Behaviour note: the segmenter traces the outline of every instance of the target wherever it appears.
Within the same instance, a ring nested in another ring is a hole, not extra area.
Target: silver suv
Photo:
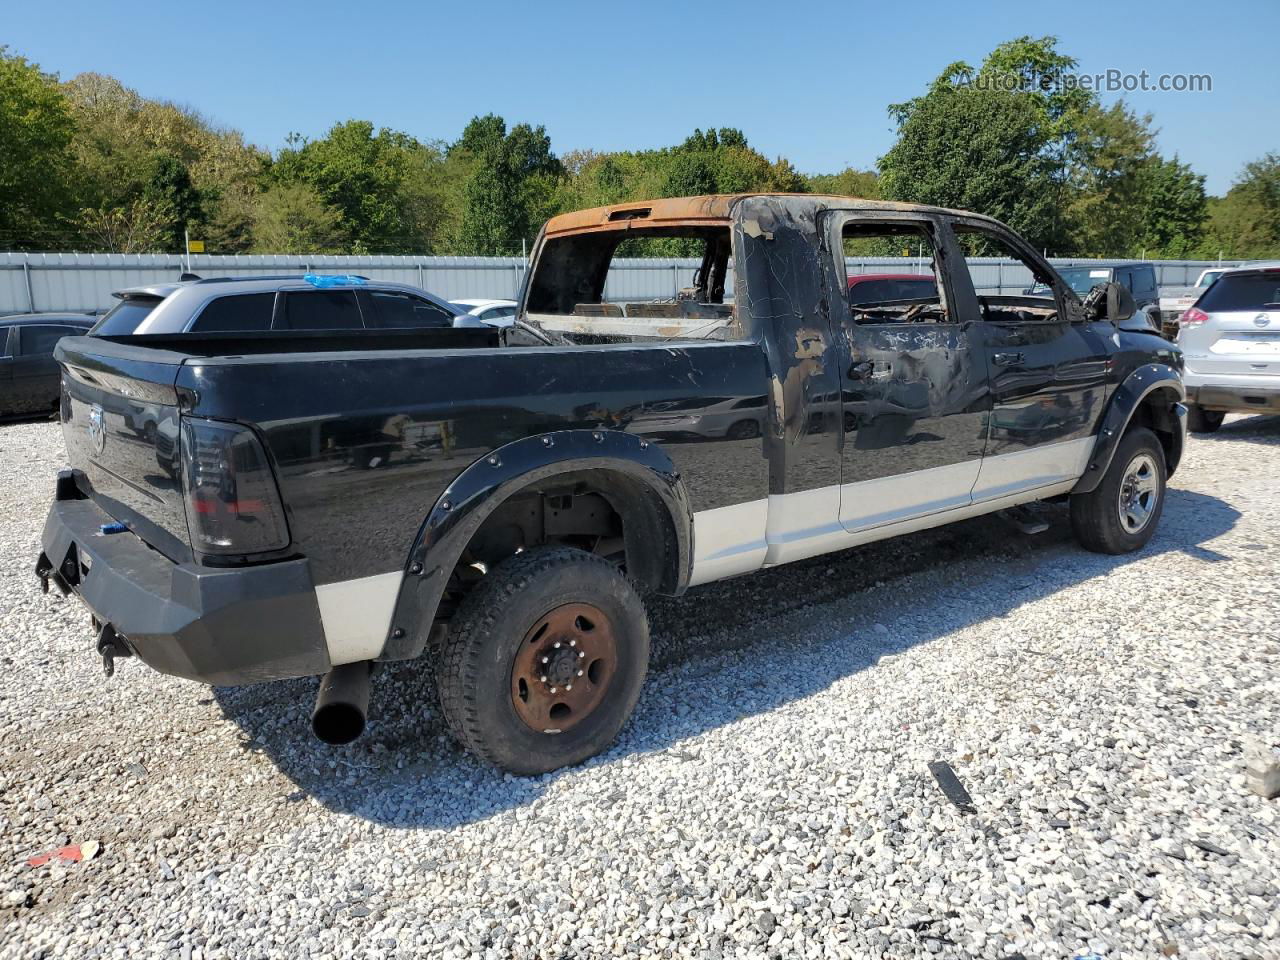
[[[310,275],[207,278],[128,288],[113,293],[120,302],[93,327],[91,334],[103,336],[188,333],[261,333],[269,331],[346,331],[368,329],[411,329],[485,326],[479,319],[416,287],[358,276]]]
[[[1280,263],[1249,265],[1224,272],[1179,319],[1178,343],[1186,359],[1183,379],[1187,396],[1189,430],[1209,433],[1219,428],[1227,412],[1280,413]]]

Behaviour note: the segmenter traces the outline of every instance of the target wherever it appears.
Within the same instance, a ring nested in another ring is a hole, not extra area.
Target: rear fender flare
[[[657,444],[617,430],[564,430],[526,437],[493,450],[462,471],[438,498],[418,532],[406,561],[405,572],[382,656],[383,661],[416,658],[424,649],[432,622],[451,574],[476,531],[501,504],[527,486],[563,474],[587,470],[607,471],[661,504],[670,524],[663,550],[674,559],[674,569],[663,574],[664,592],[679,594],[687,586],[692,566],[693,520],[687,494],[678,472],[667,455]]]
[[[1103,416],[1095,444],[1087,468],[1071,493],[1088,493],[1097,488],[1111,463],[1118,445],[1138,409],[1156,392],[1167,395],[1168,410],[1174,421],[1172,454],[1168,458],[1168,473],[1172,475],[1181,457],[1185,435],[1186,412],[1182,402],[1185,398],[1185,392],[1179,372],[1166,364],[1150,363],[1132,372],[1116,389]]]

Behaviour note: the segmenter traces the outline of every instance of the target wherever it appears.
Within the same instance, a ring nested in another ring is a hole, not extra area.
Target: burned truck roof
[[[926,205],[832,195],[789,193],[739,193],[632,201],[570,212],[553,217],[547,222],[544,232],[547,238],[572,234],[618,229],[628,224],[647,227],[666,227],[727,224],[734,220],[740,203],[749,199],[765,199],[790,200],[801,206],[810,208],[837,207],[846,209],[850,207],[873,210],[942,214],[990,219],[967,211],[953,210]]]

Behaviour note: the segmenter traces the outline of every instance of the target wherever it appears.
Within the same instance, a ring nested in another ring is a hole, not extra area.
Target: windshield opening
[[[1099,284],[1109,282],[1112,278],[1112,270],[1108,267],[1075,267],[1060,269],[1058,272],[1063,279],[1076,293],[1082,297]]]

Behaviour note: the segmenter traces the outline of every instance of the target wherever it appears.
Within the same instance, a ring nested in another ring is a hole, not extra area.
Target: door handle
[[[1011,366],[1021,364],[1025,362],[1025,355],[1020,352],[997,352],[992,355],[993,363],[999,366]]]

